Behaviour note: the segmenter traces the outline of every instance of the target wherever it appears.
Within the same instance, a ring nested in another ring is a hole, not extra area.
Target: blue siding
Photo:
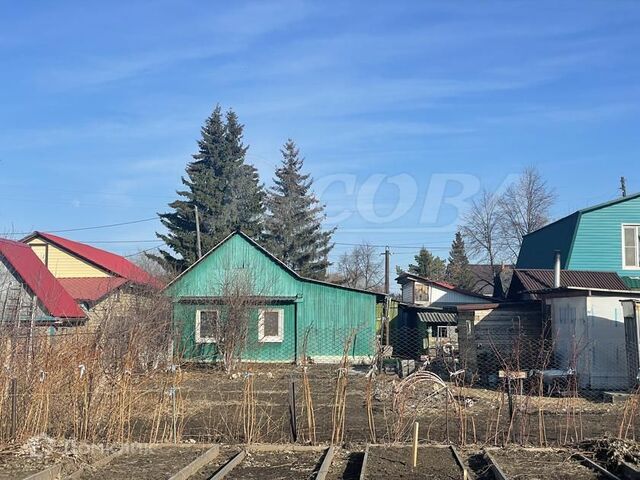
[[[569,259],[568,268],[577,270],[614,271],[621,275],[635,276],[640,275],[640,270],[623,269],[622,250],[622,224],[640,224],[640,198],[634,198],[629,200],[593,210],[587,210],[582,213]]]

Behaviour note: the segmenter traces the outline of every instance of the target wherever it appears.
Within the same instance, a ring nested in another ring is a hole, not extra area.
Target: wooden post
[[[11,440],[16,440],[17,430],[17,380],[15,377],[11,379],[11,415],[10,436]]]
[[[296,399],[295,382],[292,376],[290,380],[289,393],[289,408],[290,422],[291,436],[293,443],[297,443],[297,418],[296,403]]]
[[[413,455],[412,464],[413,468],[416,468],[417,464],[418,439],[419,426],[419,422],[415,422],[414,425],[413,446]]]

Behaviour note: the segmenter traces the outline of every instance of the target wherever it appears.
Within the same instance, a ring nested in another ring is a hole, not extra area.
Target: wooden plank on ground
[[[41,471],[31,475],[22,480],[54,480],[58,479],[61,473],[61,464],[56,464]]]
[[[450,448],[454,458],[456,462],[461,469],[463,474],[463,480],[467,480],[470,478],[468,470],[465,465],[463,460],[456,448],[452,445],[451,444]]]
[[[485,451],[484,454],[488,464],[496,480],[508,480],[508,478],[488,451]]]
[[[620,480],[620,478],[610,472],[603,467],[593,461],[580,453],[576,453],[572,455],[579,460],[582,464],[600,473],[601,475],[610,480]]]
[[[209,449],[193,461],[178,472],[175,475],[171,476],[169,480],[185,480],[195,473],[201,468],[210,462],[218,456],[219,452],[219,445],[214,445]]]
[[[78,470],[73,473],[67,478],[70,480],[76,480],[81,478],[82,474],[88,470],[95,468],[99,468],[105,466],[115,458],[125,452],[125,448],[121,448],[121,449],[105,457],[91,465],[86,466],[82,467]]]
[[[246,455],[246,450],[243,450],[236,455],[220,469],[217,473],[212,476],[209,480],[221,480],[227,475],[239,464],[243,461]]]
[[[640,471],[635,467],[627,462],[623,461],[621,464],[621,471],[622,475],[625,480],[640,480]]]
[[[359,480],[365,480],[366,476],[366,465],[368,460],[369,452],[369,445],[368,443],[365,449],[365,450],[360,473]]]
[[[318,445],[306,445],[284,444],[252,444],[245,447],[247,451],[252,452],[284,452],[288,451],[293,452],[310,452],[318,451],[318,452],[326,450],[326,447]]]
[[[321,465],[316,475],[316,480],[325,480],[327,474],[330,468],[335,452],[335,446],[330,446],[327,450]]]

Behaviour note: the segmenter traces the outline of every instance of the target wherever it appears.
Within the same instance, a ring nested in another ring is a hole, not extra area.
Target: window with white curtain
[[[623,244],[622,248],[623,264],[623,268],[633,268],[635,269],[640,268],[640,225],[623,225]]]

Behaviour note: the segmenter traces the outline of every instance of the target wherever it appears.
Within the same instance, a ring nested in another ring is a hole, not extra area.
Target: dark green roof
[[[640,277],[622,276],[621,278],[628,288],[632,290],[640,290]]]
[[[516,269],[546,269],[553,268],[554,260],[554,251],[559,251],[561,255],[561,268],[566,269],[566,263],[568,259],[581,212],[576,212],[571,215],[563,218],[525,236],[521,247],[516,265]]]

